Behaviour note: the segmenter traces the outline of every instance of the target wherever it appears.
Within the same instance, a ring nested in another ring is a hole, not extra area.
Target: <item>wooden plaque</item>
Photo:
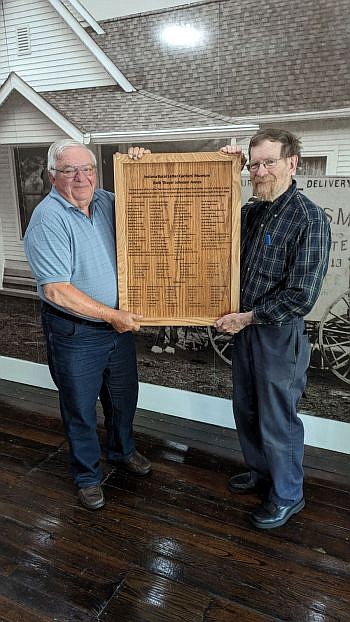
[[[240,156],[205,152],[199,153],[149,154],[143,156],[141,160],[133,161],[127,155],[114,155],[119,304],[119,308],[143,314],[143,325],[210,325],[223,314],[239,310],[240,200]]]

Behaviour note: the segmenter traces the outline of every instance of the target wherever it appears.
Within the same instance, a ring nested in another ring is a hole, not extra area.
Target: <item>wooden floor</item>
[[[272,621],[321,622],[350,621],[350,469],[349,456],[306,448],[306,508],[280,529],[260,532],[249,525],[248,514],[259,501],[254,495],[234,496],[227,491],[228,475],[239,472],[242,462],[235,432],[143,411],[138,413],[136,425],[138,446],[153,462],[154,470],[149,478],[141,480],[113,469],[106,469],[105,491],[107,503],[103,510],[88,512],[78,504],[68,469],[67,445],[62,432],[55,393],[0,380],[0,620],[13,622],[72,621],[136,622],[263,622]]]

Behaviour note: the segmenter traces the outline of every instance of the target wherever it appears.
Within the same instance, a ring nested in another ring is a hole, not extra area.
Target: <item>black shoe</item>
[[[263,479],[261,478],[254,482],[250,472],[246,472],[237,475],[230,478],[228,485],[230,491],[237,494],[238,493],[242,494],[244,493],[255,492],[263,498],[267,498],[269,494],[272,484],[271,479]]]
[[[239,473],[239,475],[235,475],[229,479],[228,484],[229,489],[233,492],[253,492],[256,487],[255,483],[250,473]]]
[[[116,463],[121,466],[128,472],[140,476],[146,476],[151,472],[152,466],[151,462],[144,456],[140,454],[136,449],[130,457],[127,461]]]
[[[91,510],[99,509],[105,505],[105,501],[103,492],[101,486],[97,485],[79,489],[78,492],[78,496],[79,500],[84,507]]]
[[[231,477],[228,483],[228,486],[231,492],[238,493],[242,493],[251,492],[257,490],[258,486],[254,480],[253,480],[250,472],[245,472]]]
[[[271,501],[267,501],[260,505],[250,516],[250,520],[255,527],[262,529],[270,529],[282,526],[295,514],[302,510],[305,505],[305,501],[303,497],[299,502],[291,506],[279,505]]]

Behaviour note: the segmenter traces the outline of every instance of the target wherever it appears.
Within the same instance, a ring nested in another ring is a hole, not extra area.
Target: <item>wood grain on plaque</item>
[[[221,315],[239,309],[240,190],[240,156],[207,152],[202,153],[165,154],[145,155],[140,161],[133,161],[127,156],[118,154],[114,155],[115,169],[119,307],[144,315],[143,324],[158,325],[210,325]]]

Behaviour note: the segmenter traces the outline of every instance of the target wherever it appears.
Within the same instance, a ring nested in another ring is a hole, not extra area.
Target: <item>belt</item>
[[[79,317],[72,314],[67,313],[41,300],[41,306],[42,312],[47,312],[53,315],[64,319],[70,321],[80,324],[87,325],[96,328],[107,328],[112,329],[112,326],[108,323],[104,321],[94,321]]]

